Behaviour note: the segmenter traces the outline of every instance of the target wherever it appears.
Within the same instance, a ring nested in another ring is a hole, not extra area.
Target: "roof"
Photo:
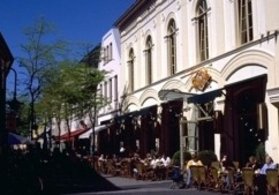
[[[142,8],[152,3],[155,0],[136,0],[122,15],[118,18],[114,24],[114,26],[118,27],[121,32],[121,30],[122,28],[129,24],[129,22],[133,20],[133,19],[139,15],[141,8]]]
[[[14,60],[14,58],[4,38],[1,32],[0,33],[0,58],[4,60],[5,62],[9,62],[7,69],[6,75],[7,73],[8,75],[8,71],[10,67]]]

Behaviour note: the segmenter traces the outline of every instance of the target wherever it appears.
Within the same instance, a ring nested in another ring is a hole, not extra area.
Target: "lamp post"
[[[14,73],[14,90],[13,99],[9,101],[8,102],[9,105],[12,110],[17,114],[20,108],[21,103],[17,100],[17,73],[15,69],[14,68],[10,68],[10,71],[11,69]]]
[[[8,118],[6,119],[7,123],[6,127],[7,129],[7,131],[15,131],[17,128],[17,123],[19,116],[19,111],[21,104],[17,99],[17,73],[15,69],[14,68],[10,68],[10,69],[14,74],[14,90],[13,99],[12,99],[6,102],[9,106],[10,110],[8,114]]]
[[[7,75],[12,64],[14,59],[1,33],[0,34],[0,155],[4,155],[8,146],[8,133],[6,127],[6,81]]]

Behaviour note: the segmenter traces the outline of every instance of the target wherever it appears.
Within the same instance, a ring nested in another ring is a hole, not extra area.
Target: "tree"
[[[52,122],[55,121],[58,128],[58,137],[59,142],[58,143],[60,148],[61,125],[62,117],[61,113],[62,107],[62,98],[60,94],[61,94],[61,88],[63,88],[63,85],[60,79],[60,75],[59,73],[60,69],[61,68],[57,67],[56,68],[50,69],[47,71],[48,75],[52,75],[56,74],[58,76],[52,77],[49,76],[48,78],[52,78],[47,83],[42,90],[42,94],[41,97],[36,105],[37,114],[37,118],[39,123],[44,125],[44,138],[46,138],[46,128],[49,127],[50,129],[50,133],[52,136]],[[44,146],[46,146],[46,139],[44,139]]]
[[[51,35],[54,31],[53,26],[42,18],[41,18],[32,26],[25,29],[24,34],[27,38],[27,42],[21,45],[22,50],[26,55],[19,60],[20,66],[24,68],[26,75],[26,79],[24,83],[27,91],[28,91],[26,95],[29,101],[29,129],[31,137],[33,137],[32,132],[33,129],[36,128],[36,118],[35,105],[39,98],[40,98],[43,86],[47,83],[47,70],[55,66],[58,61],[65,50],[65,43],[61,41],[53,41]]]
[[[90,125],[93,129],[93,138],[95,133],[94,128],[96,120],[97,110],[106,104],[106,100],[99,94],[97,90],[97,86],[100,82],[104,80],[106,72],[101,71],[95,68],[90,67],[82,62],[69,61],[65,61],[60,64],[59,68],[55,71],[57,76],[47,83],[49,84],[44,88],[42,95],[41,104],[42,104],[40,112],[42,116],[46,115],[51,116],[56,119],[57,124],[59,129],[59,137],[61,133],[60,125],[62,120],[66,122],[69,136],[70,134],[70,123],[73,118],[82,118],[89,117]],[[93,143],[93,147],[96,145]]]
[[[92,131],[93,136],[92,151],[96,150],[95,149],[95,133],[94,129],[96,121],[97,111],[107,103],[106,99],[97,91],[97,87],[100,82],[104,80],[106,73],[95,68],[90,67],[83,63],[79,63],[75,66],[70,66],[62,70],[62,78],[64,85],[63,89],[65,90],[63,93],[65,97],[64,98],[65,107],[64,111],[65,113],[70,111],[70,116],[74,113],[77,117],[81,118],[88,117]]]

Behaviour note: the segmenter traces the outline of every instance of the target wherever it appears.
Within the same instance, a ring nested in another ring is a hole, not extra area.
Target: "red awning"
[[[75,130],[70,132],[70,135],[68,132],[64,134],[63,133],[60,137],[60,141],[70,141],[77,138],[82,134],[90,130],[92,128],[88,127],[85,127],[87,128],[83,128],[77,129]],[[55,140],[59,140],[59,136],[55,136]]]

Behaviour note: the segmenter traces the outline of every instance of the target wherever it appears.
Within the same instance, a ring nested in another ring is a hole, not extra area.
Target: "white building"
[[[125,90],[121,87],[120,74],[121,63],[120,58],[120,36],[119,32],[117,28],[112,28],[103,36],[101,44],[101,55],[100,61],[98,65],[98,69],[102,70],[107,72],[105,80],[98,85],[98,89],[100,94],[105,101],[105,106],[101,107],[98,111],[97,122],[95,129],[97,135],[95,139],[98,151],[105,153],[109,150],[113,149],[113,152],[117,152],[120,147],[118,142],[117,146],[112,148],[109,144],[113,144],[116,142],[111,139],[104,138],[103,135],[111,132],[111,127],[110,123],[113,122],[114,118],[120,115],[120,110],[123,92]],[[110,134],[113,135],[113,133]]]
[[[161,128],[159,135],[152,136],[152,144],[159,142],[160,147],[172,147],[179,150],[179,124],[172,126],[181,115],[187,118],[187,130],[183,135],[183,147],[187,150],[214,150],[217,155],[228,154],[232,159],[244,162],[254,152],[259,143],[264,143],[267,153],[273,157],[275,161],[279,163],[279,117],[278,113],[279,103],[279,48],[278,44],[279,18],[277,11],[279,7],[279,2],[275,0],[224,0],[220,1],[212,0],[142,0],[136,2],[117,20],[116,25],[119,29],[121,36],[121,72],[122,88],[128,88],[127,97],[125,101],[125,111],[134,111],[154,105],[158,105],[158,116],[156,121]],[[166,93],[175,91],[175,95],[183,93],[190,93],[191,98],[184,94],[183,109],[178,106],[179,100],[168,102]],[[175,150],[168,151],[166,148],[160,151],[167,152],[170,156]],[[183,112],[171,113],[176,105],[178,110]],[[162,101],[158,95],[160,90],[164,96]]]
[[[97,69],[102,70],[107,72],[105,80],[99,84],[99,91],[102,95],[106,101],[106,105],[99,111],[98,118],[98,124],[101,125],[105,121],[111,120],[118,114],[121,97],[121,91],[124,91],[120,87],[119,81],[120,65],[120,35],[118,29],[112,28],[103,36],[101,44],[101,59]]]

